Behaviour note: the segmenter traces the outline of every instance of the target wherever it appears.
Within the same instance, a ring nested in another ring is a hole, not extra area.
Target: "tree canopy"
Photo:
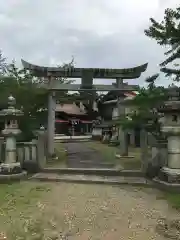
[[[32,136],[33,130],[39,128],[41,124],[45,126],[47,125],[47,117],[48,97],[48,93],[46,89],[38,87],[39,79],[35,78],[31,75],[29,71],[23,69],[19,69],[13,60],[11,64],[7,64],[6,60],[0,51],[0,109],[7,107],[8,96],[11,94],[16,98],[16,107],[23,110],[24,116],[20,120],[20,127],[26,138],[31,138]],[[61,94],[57,94],[57,99],[60,99],[63,103],[73,99],[73,97],[66,92],[61,92]],[[70,83],[70,81],[64,78],[57,79],[63,83]],[[3,126],[3,119],[1,119],[1,125],[1,129]],[[74,64],[70,61],[70,65]]]
[[[47,119],[48,97],[48,91],[44,88],[38,87],[39,83],[43,83],[43,79],[39,79],[32,76],[30,72],[24,69],[19,69],[14,61],[10,64],[6,64],[6,59],[0,50],[0,109],[7,107],[8,96],[11,94],[16,98],[16,107],[23,110],[24,114],[20,121],[20,127],[26,138],[31,139],[33,130],[38,128],[42,125],[47,126]],[[88,113],[93,115],[94,113],[92,106],[92,96],[87,94],[75,93],[71,94],[66,91],[56,92],[56,100],[61,103],[71,103],[75,102],[78,103],[83,102]],[[66,78],[60,78],[59,76],[58,80],[62,83],[73,83],[73,81]],[[62,67],[74,66],[74,59],[69,63],[64,63]],[[1,125],[0,127],[2,131],[3,125],[3,119],[0,119]]]
[[[137,95],[132,99],[125,102],[126,107],[127,106],[133,106],[134,110],[124,118],[120,119],[119,125],[120,124],[121,124],[123,128],[129,128],[127,129],[136,128],[143,128],[150,132],[156,137],[161,137],[161,124],[159,120],[161,117],[157,110],[158,107],[163,104],[163,103],[166,98],[166,91],[163,86],[162,88],[161,86],[157,87],[155,83],[159,75],[160,74],[155,74],[150,77],[146,78],[145,80],[148,84],[148,88],[144,88],[144,87],[139,89],[139,94]]]
[[[154,18],[150,18],[151,24],[151,25],[148,30],[147,28],[145,31],[146,36],[147,36],[157,41],[158,44],[162,46],[170,48],[165,53],[166,58],[161,64],[160,62],[161,70],[161,71],[165,73],[167,77],[168,76],[174,76],[173,80],[178,81],[180,81],[180,73],[179,62],[178,62],[180,58],[180,7],[179,7],[175,9],[167,8],[165,11],[164,15],[164,19],[160,22],[156,21]],[[167,64],[171,64],[170,68]]]
[[[151,24],[149,28],[145,30],[145,35],[157,41],[157,45],[158,44],[169,49],[164,53],[166,58],[161,64],[160,62],[161,71],[167,76],[172,76],[172,80],[180,81],[180,70],[179,66],[180,52],[180,7],[175,9],[167,8],[164,13],[164,19],[158,23],[154,18],[150,18]],[[166,89],[163,87],[158,87],[155,83],[159,76],[159,74],[155,74],[152,76],[144,80],[148,83],[148,88],[140,88],[139,93],[135,98],[127,103],[135,106],[136,110],[130,114],[128,120],[127,118],[122,120],[121,123],[125,128],[131,128],[137,126],[143,126],[146,130],[150,132],[157,137],[161,137],[161,124],[159,120],[162,116],[158,113],[158,107],[164,103],[167,98]]]

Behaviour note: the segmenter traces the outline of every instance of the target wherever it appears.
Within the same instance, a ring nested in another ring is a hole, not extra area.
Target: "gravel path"
[[[61,183],[55,184],[52,184],[52,191],[47,200],[45,206],[46,211],[46,215],[56,229],[54,234],[57,235],[61,232],[62,239],[85,240],[91,239],[92,240],[126,240],[130,239],[137,240],[151,240],[153,239],[160,240],[166,239],[156,233],[156,226],[159,218],[164,218],[174,219],[178,217],[178,213],[170,208],[165,200],[160,199],[160,194],[157,190],[134,188],[129,186],[125,187],[115,187],[98,185],[60,184]]]
[[[114,164],[109,163],[105,162],[104,161],[101,154],[97,151],[88,147],[85,143],[84,145],[83,142],[73,142],[71,143],[65,143],[63,144],[65,149],[67,150],[68,156],[67,162],[67,166],[71,168],[110,168],[114,167]]]

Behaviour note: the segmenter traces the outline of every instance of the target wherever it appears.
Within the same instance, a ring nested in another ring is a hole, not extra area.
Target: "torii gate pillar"
[[[54,151],[55,148],[54,147],[55,128],[55,113],[56,105],[55,92],[49,91],[48,100],[48,121],[47,136],[48,140],[47,138],[48,145],[47,143],[48,149],[48,154],[51,158],[53,156],[55,152]]]
[[[127,130],[123,130],[121,126],[119,126],[118,133],[118,137],[120,144],[120,154],[123,156],[127,156],[128,154],[128,149],[127,134]],[[118,97],[118,116],[120,117],[125,115],[125,106],[120,102],[125,99],[121,97]],[[123,79],[121,78],[117,78],[116,81],[116,87],[120,89],[123,89],[124,85],[123,83]]]

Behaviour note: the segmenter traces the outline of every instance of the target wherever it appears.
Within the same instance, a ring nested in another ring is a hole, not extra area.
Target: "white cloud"
[[[70,60],[73,54],[78,67],[100,67],[121,68],[134,66],[149,62],[149,66],[145,75],[153,73],[157,71],[159,62],[163,59],[163,49],[144,35],[144,29],[148,27],[149,23],[149,18],[153,16],[158,19],[162,19],[165,7],[177,6],[178,0],[153,0],[149,1],[141,0],[110,0],[78,0],[74,1],[70,0],[5,0],[0,0],[0,28],[1,32],[0,47],[9,59],[15,58],[19,60],[23,58],[36,64],[55,65]],[[134,80],[133,82],[143,82],[140,80]]]

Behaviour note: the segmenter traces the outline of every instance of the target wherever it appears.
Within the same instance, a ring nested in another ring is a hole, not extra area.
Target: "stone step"
[[[93,168],[102,168],[102,166],[101,165],[93,164],[94,165],[90,164],[76,163],[67,163],[68,168],[90,168],[88,169]]]
[[[87,149],[82,150],[84,149],[78,151],[74,151],[70,149],[66,149],[67,153],[68,156],[73,155],[77,155],[78,154],[83,155],[84,154],[88,155],[94,153],[92,154],[96,154],[96,152],[95,151],[90,149],[86,150]]]
[[[29,178],[32,180],[36,180],[48,182],[58,182],[77,183],[97,184],[101,184],[120,185],[125,185],[127,184],[135,186],[147,185],[151,185],[150,184],[145,178],[141,177],[131,177],[115,176],[117,177],[109,176],[98,176],[92,175],[76,174],[78,175],[70,174],[62,174],[44,173],[38,173]]]
[[[99,162],[97,162],[93,160],[89,160],[85,161],[80,161],[80,163],[85,164],[92,165],[90,164],[95,165],[97,165],[102,167],[103,168],[112,168],[116,165],[113,163]]]
[[[96,168],[97,165],[97,167],[106,168],[112,168],[116,165],[112,163],[101,162],[103,161],[87,160],[82,160],[78,159],[80,160],[74,159],[68,159],[67,161],[67,165],[71,165],[75,166],[78,165],[85,166],[89,167]]]
[[[61,175],[65,174],[76,175],[86,175],[105,176],[116,176],[133,177],[139,177],[141,178],[145,175],[139,170],[125,170],[121,167],[117,168],[109,168],[111,169],[103,168],[54,168],[50,167],[52,168],[45,168],[41,170],[41,172],[46,173],[61,174]]]

